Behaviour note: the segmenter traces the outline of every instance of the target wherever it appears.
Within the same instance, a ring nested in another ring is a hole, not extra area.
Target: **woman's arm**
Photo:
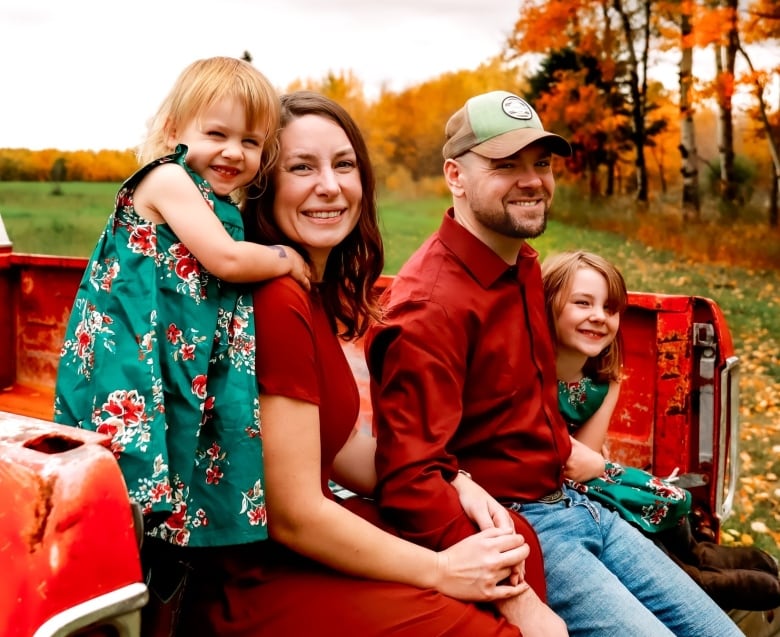
[[[607,437],[610,420],[614,411],[619,396],[620,384],[618,381],[611,381],[609,385],[608,391],[600,407],[573,435],[574,438],[596,452],[601,453],[604,448]]]
[[[289,273],[308,290],[309,284],[309,268],[299,254],[287,246],[267,246],[245,241],[235,241],[228,233],[197,187],[181,166],[172,162],[155,167],[139,184],[134,195],[134,204],[139,215],[152,222],[168,224],[173,232],[202,265],[216,276],[226,281],[235,283],[260,281]]]
[[[323,495],[320,482],[320,447],[318,407],[311,403],[275,395],[262,395],[264,457],[269,528],[272,537],[296,551],[340,571],[358,576],[399,582],[425,588],[434,588],[445,594],[465,600],[495,600],[511,598],[524,591],[528,585],[496,585],[510,575],[512,567],[525,559],[529,550],[521,537],[502,529],[489,529],[467,539],[442,552],[436,553],[383,531]]]

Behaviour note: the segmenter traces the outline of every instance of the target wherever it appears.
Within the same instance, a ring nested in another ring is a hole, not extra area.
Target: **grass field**
[[[631,290],[704,296],[715,300],[724,311],[741,361],[741,488],[736,498],[735,513],[726,523],[727,541],[752,542],[780,557],[780,513],[776,504],[780,498],[780,318],[780,268],[765,269],[697,262],[674,252],[655,249],[615,232],[596,231],[580,225],[564,225],[554,220],[555,213],[546,233],[532,243],[542,256],[558,251],[585,247],[614,261],[621,269]],[[17,252],[89,256],[112,208],[118,184],[66,183],[60,196],[51,195],[52,184],[0,182],[0,214]],[[448,199],[436,198],[409,200],[384,196],[380,201],[380,217],[386,249],[386,273],[395,273],[408,256],[439,224]]]

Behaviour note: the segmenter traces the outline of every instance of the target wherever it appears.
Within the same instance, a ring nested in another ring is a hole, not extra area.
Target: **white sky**
[[[376,95],[381,85],[397,91],[454,70],[473,69],[499,53],[511,32],[522,0],[0,0],[0,148],[124,149],[136,146],[144,135],[146,123],[182,69],[196,59],[216,55],[241,56],[246,49],[253,57],[253,62],[280,91],[296,79],[322,79],[330,72],[351,71],[363,84],[368,96]],[[676,85],[676,58],[661,62],[665,54],[657,53],[651,69],[670,87]],[[705,68],[711,66],[711,54],[701,53]]]
[[[383,84],[396,91],[450,71],[473,68],[500,52],[517,16],[521,0],[133,0],[0,0],[0,148],[123,149],[135,146],[144,134],[146,120],[151,116],[181,70],[193,60],[214,55],[241,56],[246,49],[253,57],[253,62],[280,90],[296,79],[321,79],[329,72],[352,71],[371,96]]]

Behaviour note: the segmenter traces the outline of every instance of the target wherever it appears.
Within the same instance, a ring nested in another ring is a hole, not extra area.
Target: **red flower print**
[[[122,189],[117,196],[117,206],[122,208],[132,205],[132,200],[127,189]]]
[[[660,524],[667,516],[668,512],[668,506],[659,501],[656,501],[646,517],[646,518],[651,524],[656,525]]]
[[[82,325],[76,330],[77,344],[77,354],[81,359],[91,347],[92,343],[92,339],[91,334],[83,330]]]
[[[169,252],[174,258],[179,259],[185,257],[192,255],[191,254],[187,247],[181,243],[173,243],[168,250]]]
[[[184,281],[197,277],[200,271],[200,266],[197,260],[182,243],[172,245],[169,251],[176,259],[175,270],[176,274]]]
[[[185,525],[187,510],[187,505],[181,502],[174,510],[172,514],[165,520],[165,526],[171,529],[183,529]]]
[[[126,448],[125,445],[117,441],[112,441],[110,445],[110,450],[116,459],[119,460],[121,456],[124,452]]]
[[[206,480],[207,484],[212,484],[217,485],[221,479],[224,475],[218,465],[214,465],[216,466],[211,467],[206,470]]]
[[[167,340],[171,343],[175,343],[181,338],[182,332],[175,324],[171,323],[168,327],[166,334]]]
[[[219,444],[215,442],[213,442],[209,449],[208,449],[206,453],[210,458],[214,460],[218,459],[221,451]]]
[[[122,421],[126,425],[136,425],[145,420],[145,399],[135,390],[116,390],[107,397],[107,401],[102,405],[102,410],[110,415]]]
[[[248,513],[250,524],[254,526],[259,525],[265,525],[267,518],[266,506],[261,506],[251,509]]]
[[[685,496],[684,492],[679,488],[655,476],[650,480],[649,485],[653,491],[668,499],[677,500],[683,500]]]
[[[96,432],[113,438],[117,433],[120,429],[121,421],[114,419],[110,419],[102,422],[96,427]]]
[[[195,360],[195,346],[191,344],[183,343],[179,349],[179,353],[181,354],[182,360]]]
[[[155,484],[150,490],[150,496],[151,502],[159,502],[163,501],[168,500],[171,493],[170,485],[164,484]]]
[[[199,398],[204,399],[206,395],[207,376],[204,374],[200,374],[194,378],[191,385],[192,393]]]
[[[136,225],[132,231],[128,240],[128,247],[135,253],[139,253],[145,256],[153,256],[155,251],[156,243],[156,234],[152,224]]]

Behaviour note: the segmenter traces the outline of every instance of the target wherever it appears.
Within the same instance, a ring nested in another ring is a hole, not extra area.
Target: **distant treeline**
[[[0,181],[47,181],[56,182],[77,181],[100,182],[122,182],[137,169],[138,165],[134,151],[130,149],[122,151],[112,150],[88,151],[90,150],[65,151],[53,149],[39,150],[0,148]]]

